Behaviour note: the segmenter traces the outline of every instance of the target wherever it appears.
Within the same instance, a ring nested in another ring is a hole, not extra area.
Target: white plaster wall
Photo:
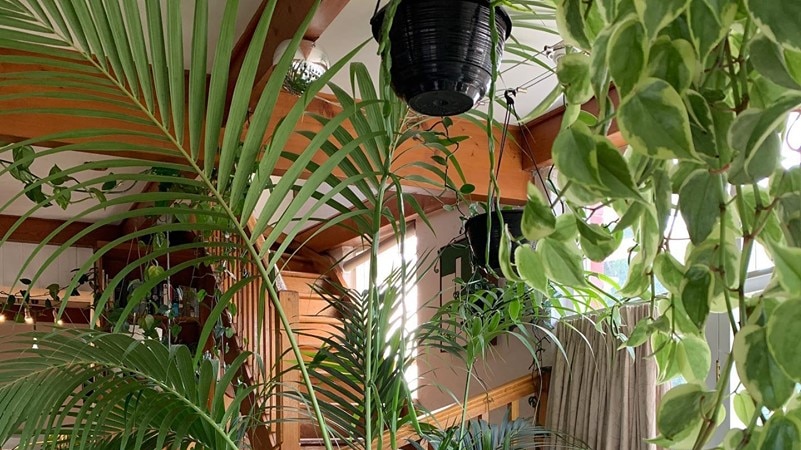
[[[0,287],[9,288],[19,277],[32,279],[48,258],[59,248],[55,246],[45,246],[31,260],[23,271],[22,269],[36,248],[36,244],[31,244],[7,242],[0,247]],[[49,264],[40,277],[32,286],[31,293],[40,292],[53,283],[57,283],[62,286],[68,285],[74,275],[70,270],[78,268],[88,260],[93,253],[92,249],[71,247],[58,256],[56,260]],[[23,286],[17,283],[13,290],[17,291]]]

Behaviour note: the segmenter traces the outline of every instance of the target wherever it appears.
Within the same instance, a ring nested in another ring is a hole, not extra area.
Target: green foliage
[[[585,86],[591,85],[600,107],[598,117],[567,115],[551,150],[558,177],[554,190],[566,212],[552,220],[542,208],[549,203],[533,197],[528,203],[530,231],[541,237],[534,251],[518,251],[513,273],[541,292],[553,289],[574,300],[601,298],[600,304],[621,304],[633,299],[651,301],[655,315],[637,324],[626,344],[633,347],[650,342],[662,382],[681,375],[690,383],[672,389],[662,401],[657,418],[660,436],[654,437],[655,444],[675,449],[704,449],[723,416],[719,405],[732,394],[729,375],[735,365],[746,390],[734,400],[747,428],[729,432],[722,448],[794,448],[799,435],[799,405],[791,399],[801,379],[798,327],[801,283],[801,187],[798,167],[783,168],[780,154],[789,113],[801,106],[801,40],[797,18],[801,13],[796,3],[777,0],[674,0],[661,2],[640,0],[557,1],[557,21],[562,38],[580,52],[561,65],[560,81],[571,94],[566,96],[568,111],[575,110],[584,99]],[[614,293],[604,292],[584,276],[582,259],[607,262],[623,232],[633,237],[634,245],[629,251],[627,280]],[[713,314],[725,314],[735,338],[730,354],[724,358],[714,391],[703,387],[713,361],[703,332]],[[757,244],[766,249],[775,265],[764,293],[748,294],[745,285]],[[682,261],[670,252],[677,244],[675,221],[682,219],[690,238]],[[622,154],[614,150],[605,136],[614,120],[629,146]],[[600,206],[616,211],[618,218],[606,223],[589,220]],[[545,271],[547,281],[535,275]],[[615,104],[610,86],[620,101]]]
[[[0,407],[4,412],[0,425],[0,437],[19,432],[23,448],[28,448],[28,442],[45,439],[49,448],[149,448],[184,447],[191,442],[205,449],[237,449],[249,424],[238,412],[240,403],[257,388],[239,385],[234,399],[225,399],[225,392],[238,373],[248,355],[244,354],[225,368],[224,374],[219,378],[219,365],[206,359],[196,366],[189,351],[181,346],[169,349],[155,340],[138,341],[126,335],[87,331],[62,331],[51,333],[33,333],[18,337],[16,344],[30,346],[33,341],[35,348],[3,363],[0,369]],[[227,407],[224,402],[229,400],[233,403]]]
[[[501,423],[497,424],[478,419],[469,420],[465,425],[466,432],[462,433],[462,428],[457,426],[447,428],[443,430],[434,430],[424,433],[427,442],[436,450],[522,450],[532,448],[556,448],[579,449],[589,448],[583,443],[569,436],[534,425],[530,419],[519,418],[511,420],[507,414]],[[412,446],[417,450],[425,450],[423,446],[415,442]]]
[[[394,271],[387,280],[370,287],[369,291],[357,292],[330,283],[315,289],[328,304],[329,309],[336,312],[341,321],[332,327],[332,333],[322,339],[320,348],[307,364],[310,374],[317,387],[316,394],[322,401],[322,408],[334,434],[352,448],[362,448],[365,442],[383,438],[385,432],[395,434],[402,425],[416,422],[417,411],[404,375],[413,363],[418,342],[419,330],[408,328],[403,295],[406,285],[415,281],[407,278],[415,274],[411,266]],[[318,329],[302,329],[298,332],[317,339],[320,334]],[[372,402],[368,404],[363,401],[367,390],[371,391]],[[311,404],[309,395],[302,395],[301,399],[306,406]],[[373,290],[380,291],[377,301],[370,298]],[[364,371],[369,358],[371,371]],[[368,420],[372,421],[369,427],[364,426]],[[372,435],[366,435],[369,429]]]

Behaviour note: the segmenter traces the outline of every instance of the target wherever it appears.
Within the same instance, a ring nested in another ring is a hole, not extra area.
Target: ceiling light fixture
[[[311,84],[322,76],[329,69],[329,60],[325,52],[312,41],[303,39],[300,43],[295,53],[289,69],[284,79],[283,86],[285,90],[295,95],[301,95],[308,89]],[[273,65],[277,65],[280,60],[287,50],[291,42],[290,40],[285,40],[278,45],[274,54]]]

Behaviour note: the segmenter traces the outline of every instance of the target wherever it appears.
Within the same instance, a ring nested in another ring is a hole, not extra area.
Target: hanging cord
[[[514,89],[508,89],[504,91],[504,97],[506,101],[506,111],[504,119],[502,133],[499,145],[500,148],[497,166],[495,168],[493,179],[493,183],[497,183],[497,179],[499,174],[504,153],[505,145],[508,134],[512,112],[514,108],[514,98],[518,90]],[[497,189],[493,189],[488,200],[488,213],[492,206],[494,201],[493,197]]]
[[[381,0],[377,0],[373,15],[374,18],[378,12],[380,8]]]

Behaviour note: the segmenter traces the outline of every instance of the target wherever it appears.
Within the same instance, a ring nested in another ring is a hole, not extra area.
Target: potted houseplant
[[[465,233],[475,262],[480,267],[490,268],[495,271],[499,271],[501,266],[499,256],[502,235],[505,227],[516,240],[512,245],[516,248],[518,244],[517,239],[522,238],[522,231],[521,227],[523,216],[523,209],[502,209],[497,212],[486,212],[473,215],[464,222]]]
[[[373,37],[383,43],[383,33],[388,32],[389,53],[386,57],[391,58],[391,82],[396,93],[416,111],[430,116],[448,116],[461,114],[473,108],[479,100],[487,94],[494,73],[492,54],[494,50],[500,56],[503,52],[504,41],[511,35],[512,21],[502,7],[495,7],[492,15],[489,0],[404,0],[396,4],[390,4],[377,11],[371,21]],[[496,30],[503,38],[496,41],[493,48],[491,17],[495,18]]]

